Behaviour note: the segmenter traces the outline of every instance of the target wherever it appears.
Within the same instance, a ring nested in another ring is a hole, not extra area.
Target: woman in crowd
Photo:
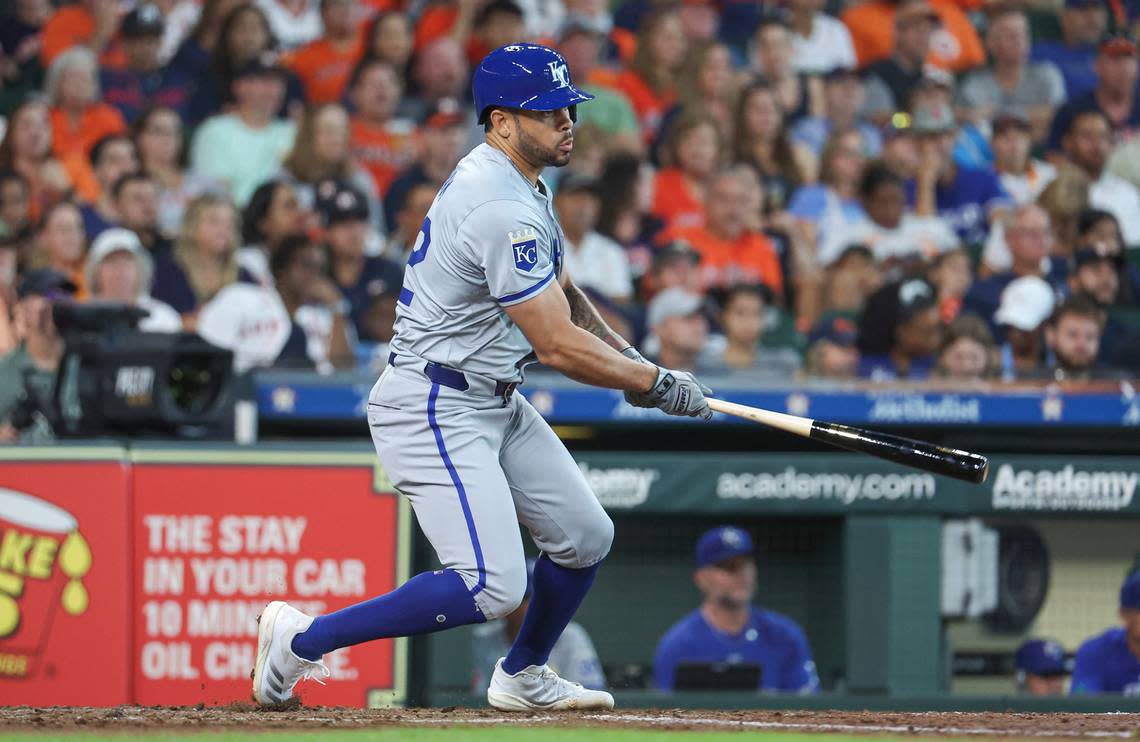
[[[132,135],[143,172],[155,179],[159,186],[158,226],[164,236],[173,237],[180,229],[187,204],[194,198],[205,193],[224,193],[224,186],[211,178],[187,169],[185,165],[185,142],[182,121],[178,114],[170,108],[159,106],[144,111],[132,126]]]
[[[684,63],[687,50],[687,40],[677,11],[667,8],[645,16],[639,27],[636,50],[627,69],[618,73],[610,80],[599,77],[598,82],[608,84],[624,94],[632,106],[639,120],[645,142],[651,143],[659,129],[663,115],[677,100],[677,79]]]
[[[14,170],[27,181],[30,191],[29,213],[32,219],[38,219],[45,209],[63,199],[72,189],[73,181],[61,162],[52,155],[52,139],[49,110],[46,104],[34,99],[29,99],[16,108],[8,118],[8,124],[0,144],[0,170]]]
[[[239,241],[238,213],[230,200],[215,195],[207,194],[193,200],[187,208],[182,228],[171,254],[157,256],[152,296],[171,306],[182,315],[184,325],[189,331],[194,328],[197,311],[224,287],[240,280],[250,281],[251,277],[239,267],[236,258]]]
[[[720,300],[719,324],[722,331],[725,344],[724,350],[719,359],[726,370],[748,372],[776,379],[790,380],[801,365],[798,356],[792,349],[775,350],[766,349],[761,346],[761,338],[765,330],[770,296],[767,288],[762,285],[738,284],[727,289]]]
[[[100,234],[93,243],[86,262],[84,275],[90,299],[95,301],[125,303],[148,311],[149,315],[140,321],[138,329],[149,332],[179,332],[182,328],[181,316],[171,307],[149,295],[154,274],[153,260],[134,233],[126,229],[111,228]]]
[[[667,228],[683,228],[703,225],[705,217],[705,202],[709,180],[714,173],[724,162],[724,146],[720,131],[714,118],[700,112],[685,113],[672,127],[662,153],[663,168],[656,174],[654,183],[652,213],[663,221]]]
[[[770,213],[784,211],[792,193],[801,186],[814,180],[815,160],[806,148],[792,141],[785,125],[785,119],[771,87],[761,82],[750,86],[741,94],[736,110],[734,130],[734,161],[753,166],[761,177],[764,189],[766,209]]]
[[[383,223],[383,211],[373,180],[367,171],[355,164],[352,158],[349,116],[344,107],[337,103],[328,103],[306,108],[292,150],[283,163],[282,175],[292,181],[302,205],[310,211],[315,203],[314,185],[324,178],[335,178],[346,181],[362,191],[367,196],[372,229],[379,235],[387,234]]]
[[[238,254],[238,263],[262,285],[272,286],[273,282],[270,267],[270,258],[286,237],[305,233],[308,213],[301,208],[294,186],[283,180],[273,180],[265,182],[255,190],[242,215],[242,247]]]
[[[118,109],[101,101],[99,81],[99,65],[96,55],[87,47],[75,46],[55,59],[49,67],[45,81],[45,93],[51,108],[51,119],[53,152],[62,162],[75,159],[85,162],[94,144],[107,135],[120,133],[126,130],[126,122]]]
[[[785,23],[769,19],[760,25],[756,33],[756,56],[761,76],[774,92],[777,104],[789,122],[794,122],[802,117],[813,114],[808,79],[797,72],[795,64],[795,56],[791,30]]]
[[[941,345],[943,329],[934,288],[923,279],[909,279],[904,281],[886,285],[869,298],[860,320],[858,344],[861,355],[859,376],[873,381],[926,380],[934,369],[935,355]]]
[[[33,268],[48,268],[69,277],[78,287],[77,295],[82,298],[84,294],[84,262],[87,250],[87,240],[82,217],[78,208],[70,202],[62,202],[48,209],[41,222],[31,262]]]
[[[985,321],[971,314],[967,314],[957,318],[947,327],[939,350],[935,375],[940,378],[958,382],[976,382],[991,378],[996,370],[996,357],[993,337]]]
[[[684,113],[699,111],[711,117],[717,122],[725,141],[731,141],[737,95],[739,88],[733,67],[730,50],[726,45],[715,42],[706,42],[694,46],[690,51],[684,64],[678,85],[679,103],[664,116],[657,139],[659,145],[666,139],[671,125]]]
[[[651,166],[643,163],[638,156],[628,153],[618,153],[607,158],[603,165],[599,183],[601,206],[596,231],[625,247],[635,279],[646,274],[652,265],[654,237],[662,228],[662,221],[651,213],[654,174]]]
[[[405,12],[389,11],[378,14],[372,22],[366,36],[367,42],[362,62],[378,59],[389,63],[399,72],[402,80],[408,80],[408,68],[413,52],[413,33],[409,17]]]
[[[949,323],[957,317],[961,308],[963,298],[969,290],[974,280],[974,275],[969,254],[962,248],[957,248],[942,253],[931,259],[926,269],[926,278],[935,287],[941,316],[944,323]]]
[[[854,129],[832,133],[825,145],[821,157],[820,183],[799,188],[794,194],[788,208],[790,214],[813,227],[816,243],[823,245],[865,222],[867,218],[858,197],[865,162],[862,135]]]

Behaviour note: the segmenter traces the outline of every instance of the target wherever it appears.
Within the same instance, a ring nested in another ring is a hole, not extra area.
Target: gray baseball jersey
[[[564,237],[554,214],[549,190],[541,179],[534,188],[501,151],[483,143],[461,160],[436,197],[424,221],[408,263],[398,304],[392,350],[502,381],[521,381],[523,365],[534,360],[532,345],[501,309],[527,300],[561,275]]]

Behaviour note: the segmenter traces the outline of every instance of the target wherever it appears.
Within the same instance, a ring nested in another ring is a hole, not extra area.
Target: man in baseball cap
[[[1058,642],[1044,639],[1032,639],[1024,642],[1017,650],[1014,659],[1017,687],[1020,692],[1034,696],[1052,696],[1063,695],[1065,678],[1067,673],[1063,648]]]
[[[688,665],[750,665],[760,668],[758,686],[762,690],[804,693],[818,692],[819,684],[808,641],[801,628],[790,618],[752,604],[756,589],[756,568],[753,542],[748,532],[738,527],[725,525],[706,531],[696,543],[694,581],[702,596],[701,605],[670,628],[659,642],[653,664],[656,686],[664,691],[678,689],[677,668]]]
[[[1119,599],[1119,613],[1123,626],[1111,628],[1103,633],[1084,642],[1077,651],[1073,671],[1071,694],[1120,693],[1128,695],[1140,694],[1140,569],[1128,575],[1120,588]]]
[[[1052,286],[1040,276],[1025,276],[1015,279],[1002,291],[999,308],[993,315],[993,324],[1004,339],[999,348],[1003,382],[1034,375],[1041,362],[1044,345],[1043,326],[1052,313],[1056,303],[1056,293]]]
[[[184,67],[177,65],[164,66],[161,51],[166,26],[162,10],[152,2],[141,2],[124,16],[120,29],[120,36],[126,64],[120,67],[104,67],[101,73],[103,100],[117,107],[128,122],[134,121],[146,107],[156,101],[172,108],[184,117],[188,111],[190,95],[194,87]]]
[[[650,301],[647,310],[647,325],[650,332],[658,342],[657,352],[652,353],[655,361],[667,367],[685,370],[691,370],[697,366],[708,339],[709,323],[703,312],[704,301],[701,296],[679,287],[664,289]]]

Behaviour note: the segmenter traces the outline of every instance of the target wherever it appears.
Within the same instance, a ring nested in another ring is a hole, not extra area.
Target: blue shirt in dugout
[[[1076,654],[1070,694],[1119,693],[1130,695],[1140,695],[1140,659],[1129,650],[1124,628],[1114,628],[1084,642]]]
[[[781,614],[753,606],[749,619],[743,631],[736,635],[724,634],[708,624],[699,609],[693,611],[668,630],[659,643],[654,660],[654,674],[657,687],[663,690],[673,690],[676,666],[686,663],[722,663],[755,664],[761,667],[760,689],[796,693],[813,693],[819,691],[819,681],[809,645],[801,628],[791,619]]]

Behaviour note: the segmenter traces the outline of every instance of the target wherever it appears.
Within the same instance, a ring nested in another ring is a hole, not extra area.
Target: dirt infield
[[[642,709],[599,713],[547,712],[531,714],[508,714],[486,709],[399,709],[367,710],[323,707],[262,710],[241,703],[224,707],[182,707],[44,708],[16,707],[0,708],[0,732],[21,730],[66,731],[147,732],[160,728],[170,733],[220,729],[304,731],[340,728],[448,726],[529,725],[579,726],[665,730],[731,730],[873,734],[895,733],[928,736],[1128,738],[1140,736],[1140,714],[916,713],[817,711],[710,711]]]

